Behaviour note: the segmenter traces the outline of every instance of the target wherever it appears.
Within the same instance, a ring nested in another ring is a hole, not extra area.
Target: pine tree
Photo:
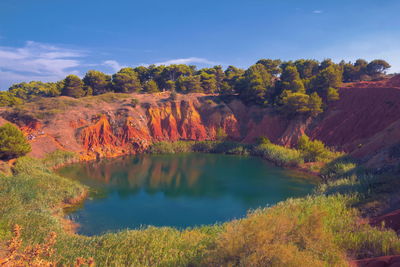
[[[83,89],[84,84],[83,83],[81,79],[78,76],[74,75],[70,75],[66,77],[64,81],[64,86],[62,90],[62,95],[67,96],[78,98],[83,96],[85,95],[85,91]]]
[[[97,95],[106,93],[110,91],[112,91],[111,80],[111,76],[107,75],[102,72],[93,70],[89,70],[83,79],[84,84],[86,87],[90,87],[92,89],[92,93],[93,95]]]
[[[133,69],[131,68],[124,68],[119,71],[119,72],[115,73],[112,77],[114,89],[117,92],[126,93],[137,92],[141,90],[142,89],[138,73]]]
[[[27,141],[23,134],[17,127],[10,123],[7,123],[0,127],[0,159],[4,160],[8,160],[10,159],[19,157],[24,155],[31,151],[31,146]]]
[[[159,92],[159,89],[157,83],[153,80],[151,80],[147,82],[144,86],[144,91],[150,93],[154,93]]]

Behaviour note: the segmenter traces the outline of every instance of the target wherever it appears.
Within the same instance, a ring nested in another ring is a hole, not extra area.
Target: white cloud
[[[317,14],[322,14],[323,12],[323,10],[313,10],[312,13]]]
[[[127,67],[123,65],[120,65],[117,61],[113,60],[107,60],[103,62],[102,65],[108,66],[110,67],[116,72],[123,68]]]
[[[55,81],[63,78],[67,75],[73,73],[78,73],[77,69],[81,64],[80,59],[86,55],[81,51],[63,48],[56,46],[30,41],[27,41],[23,47],[10,47],[0,46],[0,86],[5,86],[11,83],[34,80]]]
[[[154,63],[156,65],[163,65],[182,64],[193,64],[197,63],[199,64],[214,65],[218,65],[219,63],[208,60],[203,58],[193,57],[188,57],[190,58],[186,58],[172,59],[167,61]]]

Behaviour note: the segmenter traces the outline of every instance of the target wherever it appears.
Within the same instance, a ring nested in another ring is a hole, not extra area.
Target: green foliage
[[[157,84],[154,80],[151,80],[147,82],[144,86],[144,91],[150,93],[155,93],[160,91]]]
[[[327,90],[327,100],[328,102],[333,101],[339,100],[339,93],[337,89],[330,87]]]
[[[55,83],[50,82],[46,83],[38,81],[32,81],[27,83],[25,82],[14,84],[9,88],[9,93],[23,100],[31,100],[37,97],[53,97],[61,95],[61,90],[63,86],[63,82],[62,81]]]
[[[23,103],[23,101],[21,98],[15,97],[12,93],[8,92],[0,92],[0,107],[11,106],[19,105]]]
[[[329,162],[322,168],[320,172],[321,176],[325,178],[326,179],[336,179],[341,178],[346,176],[350,176],[356,171],[357,167],[357,165],[355,161],[350,158],[346,156],[342,156],[335,159]]]
[[[380,74],[384,74],[387,69],[391,68],[391,65],[384,60],[378,59],[370,62],[366,67],[366,69],[367,73],[373,77],[379,76]]]
[[[196,76],[190,75],[192,76],[183,77],[185,76],[180,76],[177,81],[177,89],[182,92],[189,93],[197,93],[202,92],[201,81],[200,76]]]
[[[243,76],[243,79],[241,80],[240,91],[239,93],[241,98],[247,102],[253,102],[259,104],[265,104],[267,100],[267,96],[268,90],[272,84],[272,76],[262,64],[256,64],[247,69]]]
[[[252,151],[250,146],[234,142],[224,141],[178,141],[174,142],[160,142],[154,143],[150,148],[149,153],[162,154],[188,153],[190,152],[213,153],[228,154],[243,155],[247,155]]]
[[[0,127],[0,160],[7,160],[19,157],[24,155],[31,151],[31,147],[23,134],[17,127],[10,123],[6,123]]]
[[[371,255],[393,254],[400,250],[400,244],[399,239],[393,231],[378,231],[367,224],[361,225],[357,223],[357,211],[347,206],[351,199],[339,196],[331,197],[309,197],[302,199],[288,200],[268,209],[257,210],[249,214],[247,218],[229,223],[225,227],[224,231],[219,234],[213,246],[202,264],[214,266],[347,266],[346,252],[350,255],[357,257],[363,256],[367,253]]]
[[[327,100],[328,94],[330,88],[337,88],[341,85],[343,78],[343,74],[342,69],[340,66],[334,65],[330,65],[330,66],[325,68],[314,78],[312,83],[313,85],[313,90],[314,90],[326,100]]]
[[[256,146],[251,153],[254,155],[260,156],[267,160],[272,162],[278,166],[286,166],[284,167],[298,166],[304,162],[301,153],[297,150],[288,148],[270,143],[265,143]]]
[[[179,141],[175,141],[177,142],[158,142],[153,144],[150,149],[150,153],[159,154],[166,154],[185,153],[192,152],[193,150],[192,145],[193,147],[193,142]]]
[[[258,145],[267,144],[271,144],[271,142],[267,137],[263,136],[259,137],[256,139],[256,144]]]
[[[286,89],[281,96],[281,111],[285,114],[292,116],[298,115],[300,114],[312,116],[316,116],[322,112],[322,99],[315,92],[310,95],[304,93],[298,92],[292,92]]]
[[[45,158],[42,160],[43,164],[47,167],[58,167],[62,165],[74,162],[78,160],[78,155],[74,152],[62,150],[57,150],[55,151],[47,154]]]
[[[62,88],[61,95],[68,96],[72,97],[77,98],[81,97],[85,95],[85,91],[83,89],[84,84],[83,83],[81,79],[78,76],[74,75],[70,75],[66,77],[64,81],[64,87]]]
[[[215,93],[218,89],[218,87],[216,77],[214,74],[209,74],[205,72],[202,72],[200,76],[201,82],[201,86],[204,92],[207,93]]]
[[[307,162],[328,162],[340,156],[341,156],[341,154],[336,152],[333,152],[324,145],[322,141],[316,140],[310,140],[308,136],[304,134],[299,138],[297,146],[298,150],[302,152],[301,153],[306,163]]]
[[[309,79],[318,74],[319,68],[319,62],[315,60],[309,60],[301,59],[295,61],[294,64],[296,67],[299,73],[301,79]]]
[[[279,75],[282,71],[280,67],[280,66],[282,62],[281,60],[262,59],[256,62],[258,63],[255,64],[262,64],[266,69],[269,73],[275,76]]]
[[[297,93],[305,93],[305,89],[303,81],[300,79],[300,75],[295,65],[289,65],[283,70],[278,87],[280,92],[282,92],[286,90]]]
[[[168,91],[173,92],[175,92],[176,88],[176,83],[174,81],[170,80],[168,80],[165,85],[165,89]]]
[[[84,84],[86,88],[91,88],[86,90],[86,91],[90,90],[91,91],[85,95],[97,95],[106,93],[111,91],[112,90],[111,83],[111,76],[107,75],[102,72],[94,70],[89,70],[83,79]]]
[[[127,93],[134,92],[138,92],[142,89],[141,84],[138,73],[133,69],[131,68],[124,68],[112,76],[113,85],[116,92]]]

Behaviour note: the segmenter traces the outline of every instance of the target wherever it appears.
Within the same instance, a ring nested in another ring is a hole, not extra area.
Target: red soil
[[[385,257],[372,258],[368,259],[364,259],[351,262],[351,266],[356,267],[400,267],[400,256],[383,256]]]
[[[396,210],[394,211],[389,213],[381,216],[370,219],[370,224],[374,226],[380,227],[383,226],[387,228],[393,229],[395,231],[399,233],[400,231],[400,210]]]
[[[330,146],[348,152],[354,157],[362,159],[371,167],[400,163],[400,159],[392,159],[388,156],[387,149],[400,141],[400,75],[390,79],[377,82],[366,82],[346,84],[340,90],[341,99],[329,105],[327,112],[315,119],[303,119],[289,120],[266,109],[246,106],[236,100],[228,104],[218,104],[204,100],[213,98],[202,94],[178,95],[178,99],[171,101],[165,93],[150,95],[132,94],[132,98],[137,98],[141,104],[136,107],[129,105],[130,98],[91,105],[91,99],[83,99],[72,108],[47,120],[34,120],[28,121],[24,118],[16,122],[31,140],[33,147],[32,155],[39,157],[56,149],[63,149],[81,153],[84,160],[105,156],[116,156],[144,150],[154,141],[199,140],[216,140],[217,131],[221,129],[232,139],[244,142],[253,142],[257,137],[266,136],[273,142],[292,147],[301,135],[305,133],[324,142]],[[0,117],[7,112],[3,109],[0,113]],[[4,123],[4,119],[0,119],[0,123]],[[59,99],[70,99],[63,97]]]

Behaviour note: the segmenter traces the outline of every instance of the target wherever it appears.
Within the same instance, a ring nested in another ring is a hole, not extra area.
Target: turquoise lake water
[[[68,212],[68,217],[81,225],[77,232],[86,235],[95,235],[125,229],[134,229],[149,225],[158,226],[169,226],[181,228],[218,223],[244,217],[249,210],[274,204],[291,197],[302,197],[311,192],[315,185],[315,178],[305,176],[295,172],[278,168],[259,158],[234,156],[217,154],[204,154],[193,153],[173,155],[145,155],[103,160],[99,162],[82,163],[70,165],[57,170],[61,175],[77,180],[93,189],[90,197],[81,205]]]

